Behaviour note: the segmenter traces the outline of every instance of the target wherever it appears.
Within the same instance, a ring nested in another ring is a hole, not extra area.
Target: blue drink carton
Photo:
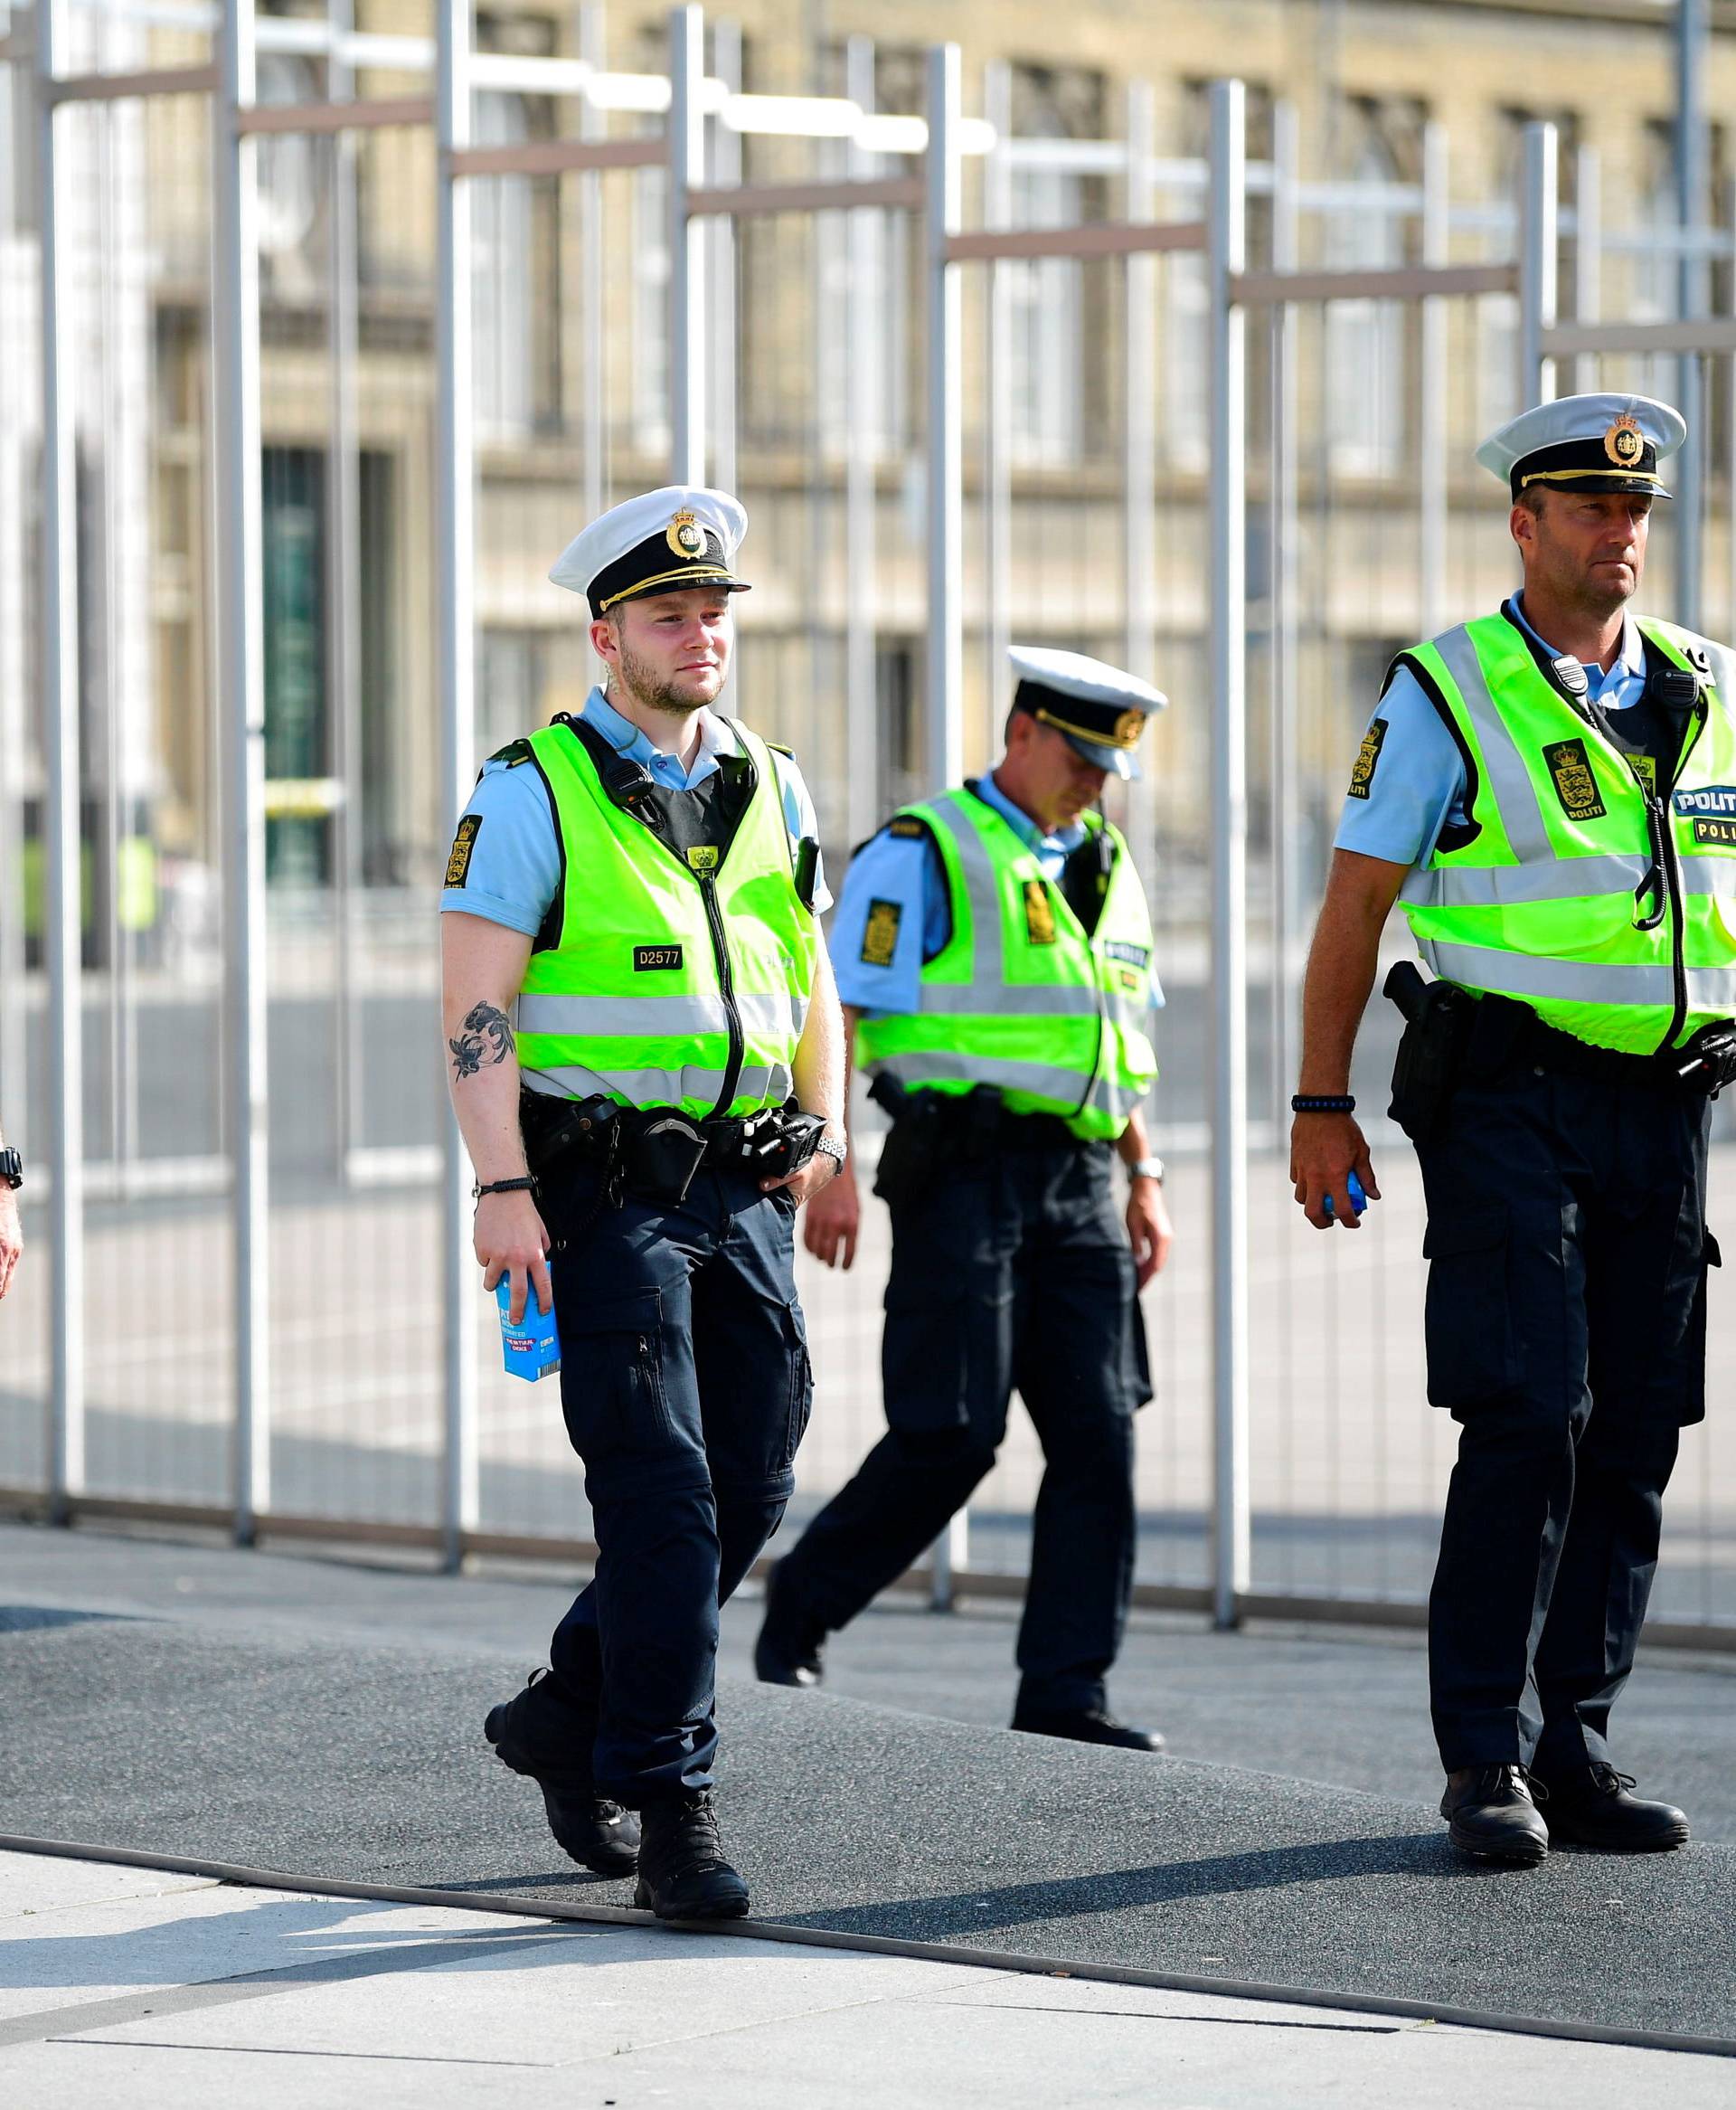
[[[539,1310],[535,1283],[529,1283],[524,1317],[516,1325],[510,1319],[511,1277],[504,1274],[495,1292],[499,1311],[505,1372],[532,1383],[561,1368],[561,1351],[552,1302],[547,1311]]]

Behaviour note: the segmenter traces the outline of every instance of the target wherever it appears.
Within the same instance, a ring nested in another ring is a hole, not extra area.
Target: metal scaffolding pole
[[[235,1377],[233,1474],[234,1534],[239,1544],[251,1544],[270,1495],[270,1413],[264,714],[256,141],[241,125],[256,100],[255,0],[230,0],[218,17],[219,87],[212,116],[214,245],[212,308],[220,710],[222,741],[228,1134],[233,1169]]]
[[[1709,0],[1677,0],[1675,166],[1677,219],[1683,243],[1678,267],[1678,313],[1683,321],[1703,318],[1707,312],[1705,261],[1699,251],[1708,186],[1708,162],[1704,90],[1709,40]],[[1701,357],[1690,352],[1681,357],[1676,402],[1687,426],[1687,438],[1671,468],[1675,502],[1671,510],[1675,530],[1675,618],[1683,626],[1697,630],[1703,627],[1703,518],[1709,400]]]
[[[962,729],[962,301],[958,266],[948,259],[948,242],[961,230],[962,174],[958,138],[961,108],[961,62],[958,46],[946,43],[929,50],[927,70],[927,446],[928,616],[925,775],[936,792],[960,781],[964,767]]]
[[[601,169],[585,169],[579,175],[580,253],[578,273],[583,367],[583,467],[584,519],[588,523],[597,518],[607,506],[607,348],[605,315],[603,175]],[[579,47],[580,61],[601,71],[606,64],[606,20],[601,0],[590,0],[579,9]],[[587,143],[600,141],[607,134],[607,116],[587,98],[580,101],[579,137]]]
[[[1248,1396],[1247,1167],[1245,579],[1245,317],[1231,283],[1246,264],[1245,89],[1239,80],[1217,80],[1211,87],[1208,209],[1210,436],[1209,554],[1212,730],[1211,771],[1212,1147],[1212,1372],[1214,1409],[1212,1577],[1214,1620],[1221,1628],[1235,1626],[1250,1578]]]
[[[337,986],[334,1011],[336,1102],[335,1127],[340,1178],[348,1181],[353,1153],[363,1143],[363,1017],[358,992],[357,899],[361,882],[360,478],[355,397],[358,366],[357,136],[340,129],[330,136],[327,350],[330,366],[326,507],[326,668],[331,706],[330,768],[340,791],[333,815],[333,885]],[[354,28],[354,0],[328,0],[333,44],[327,68],[326,95],[333,103],[352,99],[355,83],[345,44]]]
[[[985,332],[983,508],[986,601],[984,674],[987,696],[999,697],[1008,679],[1008,649],[1011,644],[1013,533],[1012,426],[1013,421],[1012,272],[1004,260],[990,260],[984,269]],[[984,118],[995,129],[995,144],[985,161],[983,178],[983,213],[985,229],[1005,231],[1013,225],[1012,112],[1012,71],[999,61],[984,69]]]
[[[45,781],[44,822],[50,1206],[52,1380],[49,1405],[49,1496],[53,1521],[70,1522],[71,1500],[83,1490],[85,1467],[83,1134],[82,1101],[80,763],[75,438],[70,296],[63,220],[66,203],[58,170],[54,83],[65,45],[65,0],[36,0],[36,137],[41,238],[41,344],[42,412],[41,681]]]
[[[668,121],[669,372],[671,478],[676,484],[703,485],[705,481],[704,237],[689,214],[689,192],[703,186],[703,16],[699,5],[675,7],[669,17],[671,99]]]
[[[1277,1138],[1287,1132],[1288,1098],[1296,1086],[1299,1065],[1297,1019],[1290,971],[1298,904],[1297,779],[1297,715],[1299,706],[1297,634],[1299,525],[1297,516],[1298,323],[1294,304],[1278,300],[1269,308],[1271,374],[1271,468],[1268,547],[1270,601],[1270,769],[1269,811],[1272,923],[1270,990],[1273,1060],[1270,1114]],[[1282,100],[1273,105],[1272,264],[1280,272],[1300,269],[1299,123],[1295,105]]]
[[[710,217],[699,245],[708,270],[706,331],[701,363],[709,390],[710,482],[733,493],[737,483],[737,428],[739,337],[736,289],[737,227],[731,215],[721,213]],[[739,92],[742,87],[741,31],[735,22],[718,21],[712,28],[712,73],[729,93]],[[721,188],[737,185],[742,181],[743,156],[741,135],[718,117],[712,120],[711,183]]]
[[[474,503],[471,209],[469,179],[453,170],[451,156],[471,145],[471,0],[439,0],[436,98],[438,154],[436,477],[439,639],[440,780],[445,812],[456,818],[468,795],[475,771]],[[444,1563],[450,1571],[463,1566],[465,1533],[476,1528],[479,1511],[477,1429],[476,1316],[478,1283],[471,1245],[470,1168],[456,1117],[448,1106],[443,1121],[441,1240],[444,1342],[442,1526]]]
[[[1420,362],[1418,408],[1418,512],[1420,594],[1420,635],[1431,639],[1446,628],[1446,577],[1448,555],[1448,302],[1437,295],[1420,301]],[[1448,137],[1443,125],[1432,121],[1424,127],[1422,144],[1422,199],[1420,260],[1425,269],[1444,269],[1450,261]]]
[[[1558,198],[1558,136],[1554,125],[1533,122],[1524,128],[1520,245],[1519,397],[1522,410],[1553,399],[1556,391],[1555,360],[1543,350],[1544,333],[1554,327],[1557,317]]]
[[[891,288],[876,289],[877,215],[865,208],[847,215],[849,268],[844,292],[846,417],[844,439],[844,603],[846,823],[851,844],[864,841],[881,821],[881,764],[876,673],[876,531],[882,318],[876,296],[891,298]],[[856,35],[845,46],[845,95],[869,115],[875,108],[875,59],[873,40]],[[867,180],[875,173],[876,158],[852,142],[845,172],[849,180]]]
[[[1602,243],[1600,156],[1597,148],[1582,147],[1578,150],[1575,167],[1574,320],[1583,326],[1600,318]],[[1576,355],[1571,365],[1573,393],[1590,393],[1596,389],[1599,362],[1594,353]]]

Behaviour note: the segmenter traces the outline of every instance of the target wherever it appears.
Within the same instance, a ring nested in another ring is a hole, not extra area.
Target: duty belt
[[[1684,1046],[1647,1055],[1631,1054],[1594,1046],[1543,1021],[1529,1007],[1498,996],[1486,995],[1477,1003],[1467,1065],[1477,1072],[1488,1027],[1495,1041],[1505,1043],[1502,1052],[1506,1061],[1609,1084],[1714,1093],[1736,1080],[1736,1026],[1720,1021],[1703,1027]]]
[[[811,1158],[825,1123],[791,1102],[742,1117],[693,1118],[674,1108],[629,1109],[600,1093],[578,1102],[522,1091],[519,1111],[528,1161],[539,1179],[568,1161],[595,1163],[604,1168],[606,1191],[616,1200],[624,1191],[676,1206],[701,1167],[740,1165],[773,1179],[797,1170]]]

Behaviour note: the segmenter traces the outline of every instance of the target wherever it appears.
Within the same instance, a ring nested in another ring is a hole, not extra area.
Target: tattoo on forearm
[[[505,1012],[486,1001],[473,1008],[466,1017],[459,1036],[448,1041],[456,1080],[477,1074],[483,1067],[497,1065],[514,1052],[514,1044],[510,1021]]]

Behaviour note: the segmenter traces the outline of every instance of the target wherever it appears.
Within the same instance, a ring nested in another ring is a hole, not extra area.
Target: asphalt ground
[[[726,1833],[754,1888],[756,1916],[810,1928],[1253,1983],[1736,2041],[1736,1850],[1700,1841],[1680,1855],[1628,1859],[1561,1851],[1536,1872],[1493,1873],[1457,1860],[1428,1802],[1200,1761],[1090,1750],[820,1694],[767,1689],[726,1679],[721,1694]],[[14,1610],[0,1637],[7,1705],[0,1717],[0,1802],[7,1832],[221,1860],[288,1874],[620,1905],[628,1893],[563,1866],[546,1838],[533,1790],[494,1763],[477,1734],[481,1713],[512,1683],[513,1668],[460,1617],[438,1648],[421,1638],[428,1613],[404,1600],[396,1640],[310,1618],[314,1565],[213,1552],[236,1584],[238,1617],[64,1617],[77,1607],[8,1587]],[[246,1593],[269,1594],[274,1570],[301,1588],[301,1619],[246,1617]],[[337,1595],[394,1594],[356,1568]],[[18,1543],[51,1534],[7,1534],[0,1575],[12,1582]],[[189,1549],[143,1547],[132,1563],[142,1579],[158,1558]],[[934,1623],[1005,1638],[992,1622]],[[416,1593],[467,1587],[415,1578]]]

